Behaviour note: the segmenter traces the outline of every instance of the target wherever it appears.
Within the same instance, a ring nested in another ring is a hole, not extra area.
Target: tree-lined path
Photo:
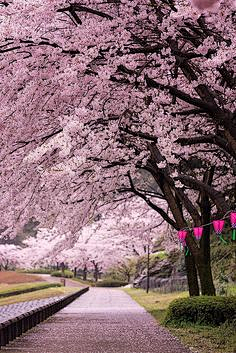
[[[125,293],[120,290],[97,288],[92,288],[88,292],[45,322],[34,328],[28,333],[13,342],[8,346],[3,348],[1,352],[14,353],[75,353],[159,353],[163,352],[168,353],[191,353],[188,349],[182,346],[180,342],[163,328],[157,325],[154,320],[142,307],[137,304]]]

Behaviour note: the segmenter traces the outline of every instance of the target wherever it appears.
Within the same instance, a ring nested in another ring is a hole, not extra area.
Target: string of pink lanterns
[[[192,228],[195,239],[199,242],[201,239],[203,234],[204,226],[206,226],[212,224],[215,232],[223,243],[227,244],[222,235],[222,233],[224,226],[225,222],[224,218],[230,213],[230,221],[232,229],[232,240],[235,241],[236,239],[236,211],[229,211],[223,218],[223,219],[218,220],[214,220],[212,223]],[[182,248],[186,249],[185,255],[187,256],[189,254],[189,250],[186,243],[186,238],[188,234],[188,230],[187,229],[183,229],[178,231],[178,236],[180,244],[180,248]],[[191,231],[191,228],[187,228],[190,229]]]

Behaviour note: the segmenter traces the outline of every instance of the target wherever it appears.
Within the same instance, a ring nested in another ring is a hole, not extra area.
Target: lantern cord
[[[221,219],[223,220],[227,218],[228,214],[232,213],[230,212],[235,212],[231,210],[227,212]],[[211,222],[206,224],[200,225],[203,227],[208,226],[213,224],[213,222]],[[186,227],[181,229],[182,230],[190,230],[190,231],[194,229],[190,227]]]
[[[223,234],[218,234],[218,235],[220,239],[224,244],[228,244],[228,242],[224,240],[224,239],[222,235]]]
[[[232,240],[235,241],[236,239],[236,229],[234,228],[232,232]]]
[[[190,252],[188,247],[186,247],[185,256],[188,256]]]

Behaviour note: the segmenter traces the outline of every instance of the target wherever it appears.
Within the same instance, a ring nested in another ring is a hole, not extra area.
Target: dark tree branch
[[[171,113],[172,116],[181,115],[179,116],[193,115],[197,115],[205,112],[204,111],[203,109],[192,109],[188,110],[179,112],[175,112]]]
[[[223,113],[220,108],[217,107],[217,105],[211,104],[202,100],[201,99],[192,97],[186,93],[180,90],[179,90],[175,87],[168,85],[161,84],[150,78],[146,75],[145,78],[148,87],[153,88],[155,88],[163,90],[168,90],[171,94],[184,101],[199,108],[203,109],[205,113],[212,114],[218,114],[218,115]]]
[[[5,7],[9,6],[9,3],[5,1],[4,2],[0,2],[0,6],[5,6]]]
[[[77,15],[76,15],[76,12],[84,12],[96,15],[100,17],[106,18],[112,21],[113,17],[103,12],[86,7],[79,4],[73,3],[75,4],[72,4],[68,7],[62,9],[58,9],[57,12],[67,12],[71,13],[74,18],[76,19],[76,21],[78,24],[82,24],[82,22]],[[77,16],[75,17],[74,17],[75,15]],[[77,17],[78,17],[77,19],[75,18]]]
[[[229,145],[225,139],[219,136],[215,135],[208,135],[204,136],[200,136],[185,138],[179,138],[175,141],[183,146],[188,146],[192,145],[199,144],[207,143],[217,145],[233,157],[236,158],[236,153],[235,151],[231,149]]]
[[[128,176],[130,184],[130,192],[132,192],[136,195],[143,199],[147,204],[149,206],[161,215],[163,219],[176,229],[179,229],[177,225],[168,215],[163,209],[159,207],[155,204],[147,197],[136,189],[134,185],[133,181],[129,173]]]
[[[133,131],[129,129],[126,127],[119,127],[119,130],[136,137],[139,137],[150,141],[157,142],[157,137],[151,135],[146,133],[143,133],[139,131]]]
[[[192,177],[185,175],[179,175],[179,176],[175,178],[175,180],[179,180],[185,185],[186,185],[195,190],[206,192],[215,204],[218,210],[224,214],[225,213],[229,211],[229,207],[225,200],[224,196],[222,193],[210,186],[205,183],[198,180]]]
[[[169,85],[165,85],[161,84],[150,78],[146,74],[145,79],[148,87],[153,88],[164,90],[168,90],[170,94],[176,97],[185,102],[197,107],[201,109],[210,116],[212,120],[223,125],[223,126],[227,128],[233,138],[236,138],[236,127],[233,123],[233,113],[227,110],[223,110],[218,107],[217,104],[197,98],[192,97],[186,93],[180,90],[175,87]],[[203,86],[199,86],[197,90],[200,91],[201,89],[201,94],[205,93],[208,97],[208,91]]]

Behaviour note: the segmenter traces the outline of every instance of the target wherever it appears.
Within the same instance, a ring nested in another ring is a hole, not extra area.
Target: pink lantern
[[[231,212],[230,217],[231,225],[233,229],[232,234],[232,240],[235,241],[236,239],[236,212]]]
[[[236,228],[236,212],[231,212],[230,217],[231,224],[232,228]]]
[[[194,235],[197,240],[200,240],[202,236],[203,232],[203,227],[194,227],[193,229]]]
[[[216,234],[220,235],[222,232],[224,225],[225,221],[223,220],[214,220],[213,223],[214,230],[216,233]]]
[[[178,232],[178,236],[180,243],[184,246],[186,246],[186,242],[185,240],[187,236],[188,232],[185,230],[181,230],[179,231]]]

